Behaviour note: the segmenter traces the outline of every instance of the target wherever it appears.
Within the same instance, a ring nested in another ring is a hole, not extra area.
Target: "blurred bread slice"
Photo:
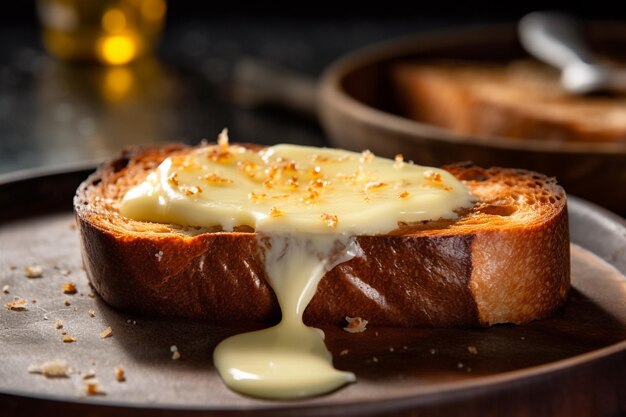
[[[454,61],[402,62],[391,69],[395,95],[402,113],[409,118],[446,128],[463,135],[497,136],[555,141],[626,141],[626,97],[590,96],[572,96],[559,85],[559,74],[556,70],[532,61],[528,60],[502,64]]]

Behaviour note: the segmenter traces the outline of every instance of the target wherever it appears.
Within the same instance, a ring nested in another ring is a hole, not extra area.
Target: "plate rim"
[[[399,412],[416,407],[437,403],[443,400],[451,401],[495,387],[504,391],[511,385],[527,382],[540,376],[555,375],[564,370],[597,362],[615,355],[626,355],[626,339],[619,342],[582,354],[544,364],[464,381],[442,383],[412,395],[403,394],[381,400],[364,401],[356,400],[335,404],[262,401],[257,404],[236,406],[216,406],[197,404],[141,403],[93,398],[70,397],[45,393],[34,393],[18,390],[0,389],[0,399],[10,398],[16,401],[35,400],[52,402],[58,405],[75,405],[85,407],[103,407],[112,412],[119,409],[173,412],[225,412],[244,413],[255,411],[263,413],[280,414],[298,413],[298,415],[322,414],[326,411],[353,413],[357,412],[374,413]],[[626,219],[584,199],[568,195],[568,211],[571,231],[573,221],[585,221],[590,222],[610,233],[621,234],[618,238],[626,241]],[[91,161],[62,166],[27,169],[0,175],[0,190],[21,181],[53,180],[58,175],[73,175],[84,180],[87,172],[94,170],[97,164]],[[571,242],[589,251],[615,268],[626,278],[626,251],[620,260],[611,257],[611,255],[598,253],[583,242],[571,240]],[[616,266],[616,261],[621,261],[620,265]]]

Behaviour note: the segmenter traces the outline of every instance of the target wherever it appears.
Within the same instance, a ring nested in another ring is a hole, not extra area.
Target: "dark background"
[[[243,58],[251,58],[283,67],[315,80],[331,62],[350,51],[389,38],[460,26],[499,22],[514,22],[528,12],[541,9],[567,10],[583,18],[620,20],[626,18],[626,9],[607,2],[582,3],[483,1],[465,2],[433,1],[366,3],[362,2],[293,2],[285,7],[266,2],[212,2],[185,0],[169,0],[166,27],[149,75],[130,69],[133,77],[132,94],[113,103],[102,98],[97,69],[63,65],[46,54],[41,45],[34,1],[4,2],[0,18],[0,174],[35,167],[63,166],[110,157],[129,145],[178,141],[195,143],[204,138],[212,140],[223,127],[228,127],[234,140],[266,144],[286,142],[326,146],[325,136],[315,119],[277,108],[247,109],[234,103],[229,93],[234,69]]]

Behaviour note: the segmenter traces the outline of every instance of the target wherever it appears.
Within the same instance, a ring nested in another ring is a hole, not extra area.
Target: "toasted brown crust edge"
[[[365,255],[340,265],[328,273],[319,285],[318,291],[304,314],[308,324],[342,323],[346,315],[367,318],[373,326],[424,326],[441,327],[487,325],[503,322],[523,323],[549,315],[565,301],[569,284],[569,245],[566,207],[564,203],[557,214],[542,223],[523,230],[480,229],[470,232],[447,234],[443,231],[408,235],[362,236],[358,238]],[[127,159],[143,155],[147,152],[135,150],[126,153],[123,158],[105,164],[78,188],[75,204],[83,260],[88,277],[96,290],[107,303],[122,310],[147,315],[217,321],[277,321],[280,313],[274,294],[266,280],[261,256],[253,233],[206,233],[184,238],[174,234],[147,237],[124,235],[92,222],[83,206],[86,189],[104,179],[111,170],[119,169]],[[510,280],[510,260],[495,262],[480,254],[493,254],[505,247],[520,254],[531,253],[534,260],[524,272],[524,280]],[[457,175],[481,168],[452,167],[450,171]],[[547,251],[547,256],[537,256],[536,248]]]

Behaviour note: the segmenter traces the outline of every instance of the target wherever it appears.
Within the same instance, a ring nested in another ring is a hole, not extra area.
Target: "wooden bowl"
[[[515,25],[498,25],[472,27],[399,39],[378,44],[345,56],[329,67],[320,80],[317,113],[333,145],[348,149],[358,150],[369,149],[377,154],[390,157],[399,152],[416,163],[436,166],[452,162],[470,160],[482,166],[501,166],[525,168],[555,176],[569,193],[586,198],[622,215],[626,215],[626,143],[551,142],[534,139],[518,139],[459,135],[447,129],[411,120],[398,114],[391,91],[390,68],[396,62],[408,59],[429,59],[446,58],[480,60],[507,60],[521,58],[526,55],[518,41]],[[586,28],[593,49],[617,57],[624,56],[623,47],[626,43],[626,24],[591,23]]]

